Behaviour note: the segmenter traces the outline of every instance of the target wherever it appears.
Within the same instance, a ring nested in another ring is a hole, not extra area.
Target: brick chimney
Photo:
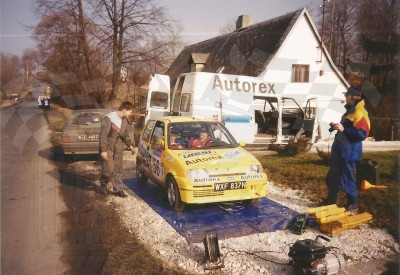
[[[236,23],[236,29],[239,30],[246,28],[254,23],[253,18],[251,16],[247,15],[240,15],[237,20]]]

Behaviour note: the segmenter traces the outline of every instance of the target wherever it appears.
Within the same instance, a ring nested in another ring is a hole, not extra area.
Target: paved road
[[[59,274],[67,271],[67,267],[60,259],[65,240],[62,234],[64,220],[61,214],[66,211],[66,207],[59,194],[59,173],[52,162],[51,145],[49,141],[50,132],[42,110],[38,108],[37,102],[32,100],[1,111],[1,274]],[[34,97],[43,92],[42,88],[38,88],[33,92]]]

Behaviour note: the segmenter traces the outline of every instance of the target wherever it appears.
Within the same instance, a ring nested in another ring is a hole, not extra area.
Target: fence
[[[386,118],[370,117],[371,125],[371,127],[370,136],[375,138],[375,140],[379,141],[384,140],[388,141],[399,140],[400,136],[400,120],[395,118]]]

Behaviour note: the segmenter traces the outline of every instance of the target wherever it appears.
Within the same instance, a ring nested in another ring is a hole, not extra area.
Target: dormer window
[[[190,71],[193,72],[201,72],[205,65],[209,56],[209,54],[203,53],[193,53],[191,54],[190,63]]]

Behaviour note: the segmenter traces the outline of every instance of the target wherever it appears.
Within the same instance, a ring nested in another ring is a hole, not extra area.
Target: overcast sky
[[[188,43],[194,43],[208,39],[217,36],[221,28],[229,22],[234,21],[240,15],[251,15],[256,23],[270,19],[304,7],[307,7],[315,23],[317,20],[316,16],[322,2],[322,0],[154,0],[162,6],[166,7],[168,14],[174,19],[180,22],[184,27],[183,39]],[[34,48],[35,44],[31,37],[31,31],[24,26],[29,25],[34,25],[40,20],[34,16],[32,10],[33,0],[0,0],[0,52],[14,54],[21,56],[24,50],[28,48]]]

